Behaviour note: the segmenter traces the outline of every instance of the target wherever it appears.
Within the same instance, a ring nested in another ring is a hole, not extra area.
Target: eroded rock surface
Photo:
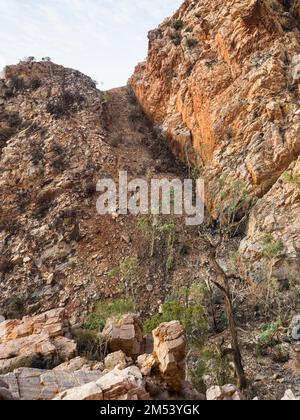
[[[102,333],[106,337],[108,341],[108,345],[111,352],[115,352],[121,350],[128,356],[135,358],[142,353],[144,340],[143,333],[143,327],[142,323],[140,319],[137,315],[132,314],[128,314],[123,316],[120,320],[110,319],[108,320]]]
[[[297,160],[300,150],[299,63],[300,52],[299,31],[299,2],[294,0],[287,2],[276,0],[226,1],[186,0],[174,16],[165,20],[159,27],[149,33],[149,53],[146,61],[138,65],[130,82],[146,113],[170,137],[175,153],[196,166],[197,172],[206,178],[206,203],[213,217],[229,218],[233,217],[241,218],[244,210],[261,197],[251,214],[247,237],[241,248],[243,263],[242,273],[253,280],[266,279],[270,264],[262,253],[261,233],[271,233],[284,244],[284,253],[273,261],[271,271],[281,279],[288,276],[299,277],[299,237],[299,164]],[[294,182],[283,182],[281,175],[287,171],[294,176]]]
[[[0,371],[6,371],[12,368],[22,361],[29,360],[33,357],[39,354],[46,358],[52,358],[58,361],[63,361],[74,357],[76,352],[76,342],[69,338],[70,334],[68,321],[64,308],[54,309],[45,313],[33,317],[27,316],[20,320],[8,320],[0,324]]]
[[[9,386],[9,390],[14,398],[24,400],[50,400],[65,390],[73,387],[77,387],[96,380],[101,376],[101,372],[87,372],[81,371],[71,372],[25,368],[20,368],[11,373],[0,377],[0,379],[6,382]]]
[[[171,321],[173,322],[161,324],[158,328],[153,331],[154,345],[154,355],[158,361],[159,367],[162,377],[167,383],[171,390],[176,391],[180,391],[185,374],[185,368],[184,364],[186,347],[186,340],[183,328],[179,321]]]
[[[54,399],[59,400],[146,400],[150,398],[149,395],[145,390],[141,374],[138,368],[134,367],[130,367],[122,370],[116,368],[96,381],[61,393]]]

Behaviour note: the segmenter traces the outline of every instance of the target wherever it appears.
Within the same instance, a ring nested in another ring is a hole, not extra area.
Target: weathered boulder
[[[172,391],[180,391],[182,385],[182,381],[185,377],[185,368],[184,363],[186,347],[186,340],[183,328],[179,321],[174,321],[162,324],[153,331],[154,345],[154,353],[159,365],[159,369],[163,379],[164,379]]]
[[[79,371],[100,371],[104,370],[104,366],[102,362],[92,361],[87,359],[79,356],[75,358],[65,362],[59,365],[52,370],[57,371],[66,371],[70,372]]]
[[[9,391],[15,399],[28,400],[51,400],[58,394],[70,388],[79,386],[98,380],[102,373],[101,371],[88,372],[82,371],[73,372],[44,370],[27,368],[20,368],[9,374],[1,376],[0,380],[4,381],[8,386]]]
[[[142,378],[142,374],[137,367],[130,367],[123,370],[116,368],[102,377],[98,380],[79,387],[73,388],[61,393],[53,399],[58,400],[135,400],[146,400],[150,399],[149,394],[146,392]]]
[[[216,400],[220,400],[227,401],[225,400],[238,401],[243,400],[245,399],[242,394],[236,386],[229,384],[228,385],[222,386],[214,386],[208,389],[206,393],[206,396],[207,400],[216,401]]]
[[[145,355],[140,355],[137,360],[137,365],[140,369],[142,374],[145,376],[146,376],[150,375],[152,370],[157,364],[157,360],[153,354],[143,354]]]
[[[105,327],[102,333],[104,337],[106,337],[108,341],[108,346],[111,352],[115,352],[121,350],[128,356],[135,359],[142,353],[143,347],[143,328],[142,323],[138,316],[134,314],[128,314],[117,320],[112,318],[107,320]]]
[[[15,366],[22,367],[22,361],[28,365],[30,358],[38,354],[49,358],[53,357],[58,361],[63,361],[71,358],[75,355],[76,349],[76,343],[69,338],[69,326],[64,309],[55,309],[33,317],[27,316],[20,320],[8,320],[0,324],[0,371],[7,371],[11,369]]]
[[[116,368],[117,367],[120,369],[125,369],[127,365],[126,355],[122,350],[116,352],[108,354],[104,362],[105,369],[110,370],[112,370]]]

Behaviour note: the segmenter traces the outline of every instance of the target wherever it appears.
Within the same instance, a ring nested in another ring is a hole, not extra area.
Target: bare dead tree
[[[230,287],[230,278],[226,274],[222,268],[217,261],[217,251],[219,244],[215,245],[207,238],[207,242],[209,250],[208,256],[209,262],[216,274],[216,279],[211,280],[214,285],[223,293],[225,300],[225,305],[226,313],[228,320],[229,324],[229,328],[231,336],[231,342],[232,352],[234,360],[235,369],[238,381],[238,387],[241,389],[245,389],[247,386],[247,382],[246,377],[243,366],[241,352],[238,337],[238,333],[236,324],[234,316],[234,310],[232,301],[232,297]]]

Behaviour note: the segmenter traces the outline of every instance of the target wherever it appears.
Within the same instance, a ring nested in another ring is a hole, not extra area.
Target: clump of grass
[[[208,375],[215,379],[216,383],[220,386],[223,386],[229,383],[233,383],[234,381],[229,361],[226,357],[222,357],[219,353],[212,349],[205,349],[202,353],[197,363],[195,368],[190,371],[190,374],[193,385],[199,392],[204,393],[206,392],[206,386],[203,378],[206,375]]]
[[[262,236],[263,245],[264,243],[263,250],[263,254],[269,259],[275,258],[283,254],[284,249],[284,245],[282,241],[280,240],[276,240],[273,236],[272,234],[266,234]]]
[[[179,19],[175,20],[173,20],[172,25],[173,28],[178,31],[179,30],[183,28],[183,21]]]
[[[145,334],[151,334],[154,329],[158,327],[162,323],[176,320],[180,321],[183,326],[188,338],[191,343],[199,344],[202,343],[207,332],[207,322],[204,310],[202,305],[193,304],[189,305],[186,305],[177,300],[172,300],[162,304],[162,313],[155,315],[146,321],[144,325]]]
[[[94,312],[91,313],[88,318],[84,325],[84,329],[95,331],[102,331],[108,318],[113,317],[119,318],[123,315],[127,313],[134,312],[136,308],[134,302],[130,299],[118,299],[108,302],[99,302],[96,306]]]
[[[77,343],[77,350],[79,355],[85,357],[90,360],[96,360],[103,361],[107,354],[107,341],[102,335],[95,331],[87,329],[79,329],[74,331],[73,330],[73,335]]]
[[[189,38],[186,40],[186,44],[189,49],[191,49],[197,46],[198,45],[198,41],[194,38]]]
[[[300,187],[300,174],[294,174],[287,172],[286,171],[283,175],[285,182],[290,183],[296,185],[299,189]]]

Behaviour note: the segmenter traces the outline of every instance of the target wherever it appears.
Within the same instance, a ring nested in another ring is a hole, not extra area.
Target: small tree
[[[239,343],[238,336],[237,328],[234,316],[234,311],[230,286],[230,278],[226,274],[222,268],[217,261],[217,250],[224,238],[222,236],[219,243],[215,244],[207,238],[206,239],[209,250],[208,256],[210,264],[214,270],[216,274],[217,278],[210,281],[223,293],[225,300],[225,306],[231,337],[231,349],[226,352],[232,352],[238,383],[239,389],[245,389],[247,385],[246,377],[243,366],[241,352]]]

